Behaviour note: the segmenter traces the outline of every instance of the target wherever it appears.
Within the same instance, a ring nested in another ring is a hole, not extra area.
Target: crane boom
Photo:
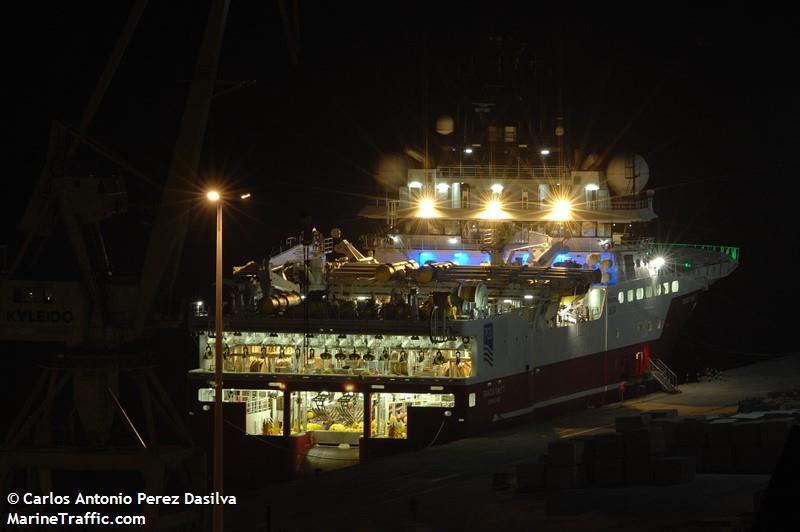
[[[179,265],[187,228],[189,207],[197,192],[196,181],[211,101],[214,91],[218,61],[230,0],[214,0],[210,12],[197,63],[195,75],[184,112],[172,160],[170,164],[157,215],[148,244],[140,283],[133,335],[137,336],[144,330],[151,315],[156,296],[161,291],[171,291]]]

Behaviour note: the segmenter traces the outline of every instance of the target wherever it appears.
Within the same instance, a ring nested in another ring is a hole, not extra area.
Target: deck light
[[[501,194],[504,188],[502,184],[496,183],[491,185],[490,190],[495,194]]]
[[[554,202],[552,208],[550,219],[554,221],[567,221],[571,219],[571,213],[572,205],[567,199],[561,199]]]
[[[658,269],[659,269],[663,267],[665,263],[665,259],[663,257],[659,256],[652,261],[652,267]]]
[[[220,200],[220,193],[215,190],[211,190],[206,195],[208,200],[212,202],[216,202]]]
[[[438,192],[443,194],[447,192],[449,188],[449,184],[445,183],[439,183],[436,187],[436,188]]]
[[[468,147],[464,149],[464,153],[467,154],[471,154],[473,153],[473,149],[470,147]]]
[[[507,212],[503,211],[503,206],[500,200],[491,200],[486,203],[486,209],[481,213],[480,217],[484,219],[494,220],[498,220],[508,218]]]
[[[417,217],[424,218],[434,218],[439,216],[435,208],[435,201],[431,198],[424,198],[419,201],[418,208]]]
[[[588,191],[598,191],[599,189],[599,185],[595,184],[588,184],[585,186],[585,190]]]
[[[422,189],[423,185],[421,182],[417,181],[411,181],[410,183],[409,181],[408,187],[414,189]]]
[[[550,154],[550,150],[545,148],[540,150],[540,154],[543,156],[546,156]]]

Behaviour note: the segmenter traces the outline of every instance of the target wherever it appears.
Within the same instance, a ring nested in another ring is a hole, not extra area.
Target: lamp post
[[[223,494],[223,417],[222,384],[223,363],[222,356],[223,328],[222,307],[222,202],[219,192],[213,190],[207,193],[208,200],[216,204],[216,262],[215,285],[215,363],[214,386],[215,390],[214,409],[213,454],[213,483],[214,491]],[[223,532],[223,506],[218,504],[213,506],[213,532]]]
[[[216,204],[216,246],[215,289],[215,362],[214,385],[215,392],[214,405],[213,451],[213,490],[222,496],[223,492],[223,402],[222,394],[223,388],[223,369],[222,344],[223,340],[222,287],[222,244],[223,240],[222,219],[222,196],[217,190],[211,190],[205,195],[209,201]],[[223,532],[223,505],[216,504],[213,508],[213,532]],[[252,196],[249,192],[239,195],[240,200],[247,200]]]

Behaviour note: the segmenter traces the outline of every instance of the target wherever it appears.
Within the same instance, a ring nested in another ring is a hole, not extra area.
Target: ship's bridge
[[[617,186],[602,171],[579,171],[557,166],[529,166],[460,165],[440,167],[435,169],[409,169],[406,186],[401,186],[397,197],[365,207],[360,213],[363,217],[387,220],[388,225],[393,226],[401,219],[456,220],[502,220],[543,224],[550,222],[575,222],[581,225],[580,234],[587,236],[611,235],[612,230],[609,224],[643,222],[654,219],[653,202],[654,192],[633,186],[627,194],[624,187]]]

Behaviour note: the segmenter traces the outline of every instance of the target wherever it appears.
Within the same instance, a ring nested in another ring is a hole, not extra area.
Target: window
[[[672,280],[672,291],[673,293],[677,293],[679,289],[679,282],[678,280],[674,280],[673,282]]]
[[[657,320],[657,329],[661,329],[663,323],[661,319]]]
[[[469,185],[463,184],[461,187],[461,208],[470,208],[470,192]]]
[[[645,297],[648,298],[652,298],[653,296],[653,287],[651,286],[646,286],[645,289]]]
[[[643,299],[644,295],[644,289],[640,287],[636,289],[636,299],[639,300]]]
[[[545,208],[548,195],[549,195],[549,184],[538,184],[538,197],[540,205],[540,208]]]
[[[522,209],[526,210],[529,209],[529,195],[527,190],[523,190],[521,193],[521,205]]]
[[[647,328],[648,332],[652,332],[653,330],[653,325],[652,321],[648,321]]]
[[[473,392],[469,394],[468,399],[468,405],[470,408],[476,406],[476,393]]]
[[[662,288],[660,283],[655,285],[655,292],[656,296],[660,296],[662,293]]]
[[[618,302],[621,304],[625,302],[625,298],[624,291],[620,291],[618,294]]]
[[[620,332],[619,328],[616,328],[615,331],[615,338],[620,338]]]
[[[663,285],[663,290],[664,294],[669,294],[669,282],[664,282]]]
[[[53,303],[55,300],[54,292],[51,288],[33,287],[14,287],[12,296],[14,303]]]
[[[633,289],[629,289],[627,292],[627,301],[631,302],[632,301],[634,300],[634,293]]]

